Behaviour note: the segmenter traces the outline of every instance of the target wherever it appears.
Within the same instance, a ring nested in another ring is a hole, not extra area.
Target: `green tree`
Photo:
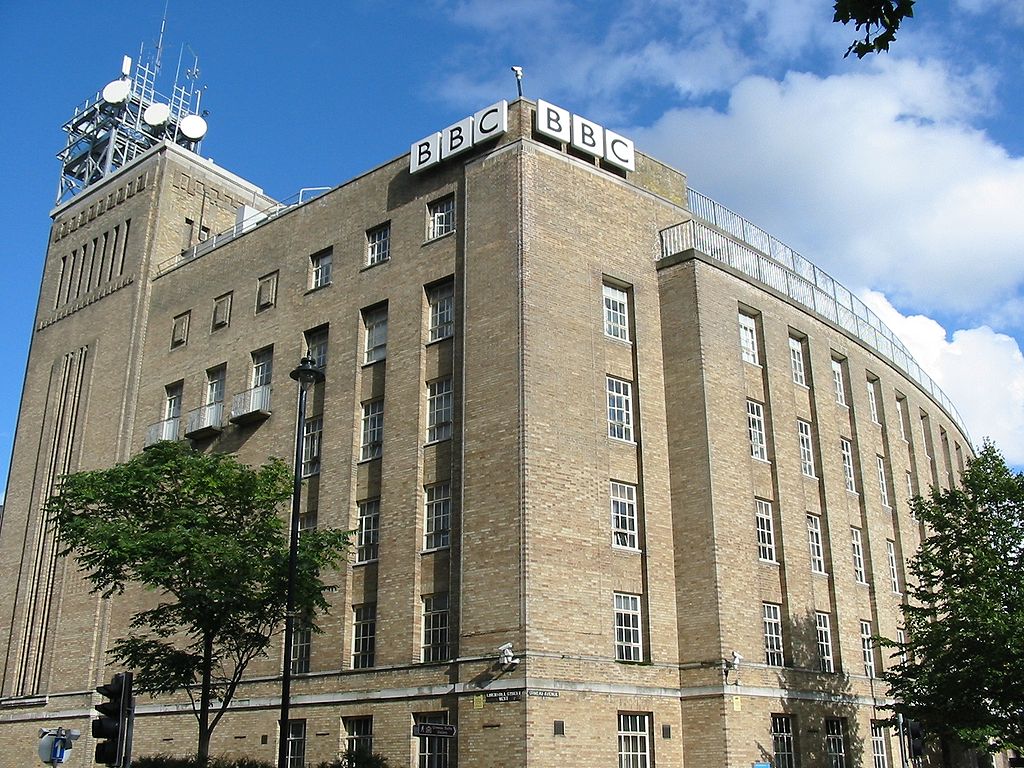
[[[927,535],[910,565],[909,602],[902,608],[907,639],[902,643],[882,638],[882,644],[896,650],[894,657],[906,659],[884,674],[899,712],[921,722],[927,732],[954,737],[965,745],[987,751],[1024,747],[1024,514],[1024,475],[1010,471],[998,449],[987,442],[977,457],[969,461],[959,487],[945,491],[933,489],[930,498],[917,497],[912,504],[913,515],[926,527]]]
[[[857,32],[863,31],[863,39],[857,38],[851,44],[844,57],[854,53],[860,58],[872,53],[887,51],[903,21],[907,18],[912,18],[915,0],[834,0],[834,23],[854,23]]]
[[[117,640],[108,653],[125,667],[134,670],[137,690],[154,695],[186,691],[198,722],[198,757],[204,766],[208,760],[211,735],[227,709],[248,663],[265,652],[285,618],[288,559],[288,531],[277,511],[291,495],[293,477],[290,468],[277,458],[254,470],[225,454],[203,454],[179,443],[161,442],[125,463],[104,470],[81,472],[63,478],[59,493],[48,502],[48,510],[58,524],[63,555],[73,554],[95,591],[108,597],[122,594],[130,583],[140,585],[155,595],[150,607],[133,615],[128,636]],[[347,533],[335,530],[305,530],[300,538],[295,596],[298,614],[312,617],[328,608],[321,571],[339,564],[348,546]]]

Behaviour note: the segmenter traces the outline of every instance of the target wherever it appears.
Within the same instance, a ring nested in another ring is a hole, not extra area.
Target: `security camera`
[[[522,78],[523,74],[523,68],[520,66],[512,66],[511,69],[517,78]]]
[[[738,669],[744,657],[737,651],[733,649],[732,654],[732,669]]]
[[[506,668],[514,667],[520,663],[520,659],[514,655],[513,644],[510,642],[502,645],[498,648],[499,656],[499,664]]]

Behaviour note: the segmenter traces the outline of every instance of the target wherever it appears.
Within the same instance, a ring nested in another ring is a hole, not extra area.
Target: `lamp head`
[[[322,370],[316,366],[313,358],[307,355],[302,358],[297,368],[290,372],[290,377],[298,382],[304,389],[317,383],[324,381],[325,376]]]

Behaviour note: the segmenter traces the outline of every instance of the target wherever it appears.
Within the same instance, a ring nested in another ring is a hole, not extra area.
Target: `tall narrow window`
[[[876,676],[876,671],[874,653],[874,645],[872,637],[872,626],[870,621],[860,620],[860,628],[863,660],[865,673],[868,677],[873,678]]]
[[[901,594],[896,544],[894,540],[887,540],[886,544],[887,548],[887,553],[891,582],[891,587],[894,594]]]
[[[843,406],[847,405],[845,390],[845,382],[843,361],[832,359],[831,363],[834,389],[836,401],[839,405]]]
[[[809,544],[809,550],[811,567],[812,573],[825,574],[825,569],[820,518],[818,515],[808,514],[806,518]]]
[[[633,427],[631,383],[626,381],[607,376],[607,385],[608,413],[608,431],[609,437],[627,441],[633,441]]]
[[[609,337],[625,341],[630,341],[628,295],[626,291],[604,283],[603,288],[605,333]]]
[[[868,400],[871,420],[876,424],[880,424],[879,414],[877,400],[877,392],[878,380],[869,378],[866,383]]]
[[[373,667],[375,662],[376,604],[374,603],[353,606],[353,622],[352,669],[363,669]]]
[[[332,280],[332,265],[333,257],[331,249],[327,249],[318,253],[314,254],[310,257],[311,274],[310,281],[310,288],[315,289],[323,287],[330,284]]]
[[[612,481],[610,485],[612,537],[614,547],[634,550],[638,549],[637,510],[636,505],[636,486]]]
[[[830,615],[826,612],[816,612],[815,616],[816,622],[816,632],[819,661],[819,667],[821,671],[830,673],[835,671],[834,664],[830,619]]]
[[[771,502],[756,498],[755,503],[756,511],[755,515],[757,534],[758,554],[760,561],[777,563],[774,532],[774,517]]]
[[[802,474],[809,477],[814,477],[815,473],[811,425],[808,421],[798,420],[798,436],[800,453],[801,467]]]
[[[889,768],[889,763],[887,745],[887,740],[884,726],[878,722],[872,722],[871,727],[871,736],[873,768]]]
[[[826,768],[847,768],[845,726],[845,720],[838,718],[826,718],[825,724],[826,738]]]
[[[346,717],[342,719],[346,734],[346,751],[364,755],[373,755],[373,720],[372,716],[359,716],[357,717]]]
[[[306,720],[288,720],[288,732],[286,750],[286,764],[287,768],[304,768],[305,762]]]
[[[361,436],[361,460],[367,460],[380,457],[382,453],[384,410],[384,403],[382,399],[363,403],[362,411]]]
[[[390,222],[388,222],[366,231],[367,247],[367,265],[371,266],[389,260],[390,256]]]
[[[251,375],[250,410],[269,410],[270,402],[272,373],[273,369],[273,349],[268,347],[252,353],[252,371]]]
[[[429,308],[429,341],[433,342],[453,336],[454,317],[453,306],[453,284],[450,280],[428,289],[427,295]]]
[[[173,318],[171,344],[172,348],[183,346],[187,343],[190,318],[190,310]]]
[[[356,539],[356,563],[361,564],[378,560],[380,516],[380,504],[379,497],[359,502],[358,507],[359,518]]]
[[[428,204],[427,240],[431,240],[453,232],[455,228],[455,205],[454,196],[450,195]]]
[[[649,768],[651,759],[650,750],[650,722],[648,714],[632,713],[618,713],[618,765],[623,768]]]
[[[326,367],[328,348],[328,326],[320,326],[320,327],[306,331],[305,336],[307,354],[313,361],[315,366],[322,370]]]
[[[278,272],[275,271],[258,279],[256,306],[255,311],[258,313],[274,306],[276,301],[276,292],[278,276]]]
[[[897,392],[896,395],[897,410],[899,419],[901,438],[905,441],[909,441],[909,414],[906,397]]]
[[[747,417],[751,456],[756,459],[763,461],[768,460],[764,418],[762,404],[751,400],[747,400]]]
[[[853,459],[852,445],[850,440],[846,438],[840,438],[841,452],[842,462],[846,489],[851,492],[856,492],[856,488]]]
[[[449,546],[449,542],[451,515],[451,487],[449,481],[425,487],[425,509],[424,550],[431,550]]]
[[[778,714],[773,714],[771,718],[771,728],[773,744],[774,768],[796,768],[797,765],[792,717],[788,715]]]
[[[641,608],[639,595],[619,593],[614,593],[615,644],[615,657],[617,661],[623,661],[636,662],[643,661],[643,649],[641,629]]]
[[[179,425],[183,398],[183,382],[179,382],[165,386],[164,420],[160,440],[178,440]]]
[[[304,423],[303,444],[302,477],[308,477],[320,473],[323,423],[322,415],[305,419]]]
[[[756,324],[755,318],[741,312],[738,316],[739,328],[739,336],[741,355],[742,359],[747,362],[755,365],[759,363]]]
[[[423,597],[423,628],[422,661],[427,662],[445,661],[449,656],[449,616],[448,593],[440,593]]]
[[[428,383],[427,442],[430,443],[450,439],[452,432],[453,408],[452,377],[448,377]]]
[[[419,736],[417,745],[418,759],[417,768],[449,768],[449,743],[452,739],[440,736]],[[433,713],[418,714],[414,716],[416,724],[430,724],[439,725],[448,723],[448,712]]]
[[[215,330],[229,325],[232,299],[232,293],[230,292],[219,297],[214,300],[212,327]]]
[[[890,503],[887,483],[885,462],[882,456],[876,454],[876,464],[878,476],[880,492],[880,501],[883,507],[889,507]]]
[[[908,505],[915,495],[912,474],[908,469],[905,474],[906,480],[907,493],[907,497]]]
[[[292,642],[292,674],[307,674],[310,670],[311,644],[311,629],[308,624],[301,623],[296,619],[296,625],[293,631]]]
[[[784,658],[782,638],[781,605],[764,601],[763,606],[764,640],[766,665],[780,667],[784,665]]]
[[[363,319],[365,335],[365,348],[364,363],[368,364],[386,359],[388,320],[388,309],[385,305],[363,311]]]
[[[851,540],[853,564],[855,580],[861,584],[867,584],[863,552],[861,528],[851,527]]]
[[[794,383],[800,386],[806,386],[806,379],[804,359],[803,341],[791,336],[789,339],[790,357],[792,378]]]
[[[205,400],[205,411],[202,423],[220,427],[223,419],[223,405],[225,394],[226,366],[220,365],[207,371],[207,382]]]

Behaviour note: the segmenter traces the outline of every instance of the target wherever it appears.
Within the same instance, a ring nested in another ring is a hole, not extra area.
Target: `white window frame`
[[[909,442],[908,433],[908,428],[909,416],[906,397],[902,396],[897,393],[896,400],[899,419],[901,439],[905,442]]]
[[[758,555],[760,561],[777,564],[777,560],[774,530],[774,512],[772,502],[761,499],[755,499],[755,521],[757,533]]]
[[[346,751],[373,754],[373,715],[363,715],[363,716],[343,717],[343,724],[346,734]]]
[[[612,544],[614,548],[639,551],[639,541],[636,485],[614,481],[610,481],[609,488],[612,537]]]
[[[423,620],[421,658],[423,662],[435,662],[447,660],[450,656],[449,645],[449,596],[447,592],[422,596]]]
[[[867,379],[867,392],[871,421],[876,424],[880,424],[876,390],[877,388],[877,380],[871,379]]]
[[[625,342],[630,342],[629,323],[629,296],[627,291],[605,283],[603,289],[604,324],[605,336]]]
[[[646,713],[632,713],[618,712],[618,766],[625,768],[648,768],[651,764],[651,743],[650,732],[651,716]]]
[[[873,721],[871,724],[871,736],[873,768],[889,768],[889,761],[887,745],[887,739],[884,726],[880,722]]]
[[[615,660],[622,662],[643,662],[644,654],[642,630],[642,611],[640,595],[634,594],[615,592],[613,597],[615,640]]]
[[[453,739],[439,736],[419,736],[417,747],[417,768],[449,768],[449,744]],[[416,724],[448,724],[448,713],[445,711],[432,713],[418,713],[413,716]]]
[[[324,287],[331,284],[332,280],[332,275],[333,253],[331,247],[310,256],[311,273],[310,276],[310,289],[313,290]]]
[[[773,768],[797,768],[795,745],[793,722],[792,716],[781,714],[771,714],[771,732],[773,744]]]
[[[908,505],[915,495],[914,491],[913,480],[912,474],[910,470],[906,470],[905,474],[906,478],[907,488],[907,499]]]
[[[305,768],[306,724],[306,719],[288,720],[288,731],[286,749],[286,768]]]
[[[790,356],[792,379],[795,384],[802,387],[806,387],[806,374],[804,360],[803,341],[790,335],[789,340]]]
[[[292,675],[308,674],[310,670],[312,629],[309,625],[296,621],[296,625],[293,629],[292,640]]]
[[[362,403],[361,436],[361,461],[365,461],[378,458],[382,455],[384,419],[384,399],[378,399]]]
[[[856,493],[856,485],[853,461],[852,443],[848,438],[841,437],[840,441],[842,462],[844,474],[845,486],[848,492]]]
[[[208,370],[206,374],[207,378],[205,401],[205,406],[215,406],[224,402],[226,387],[226,365],[222,364]],[[220,421],[219,415],[215,420],[211,419],[211,422],[219,425]]]
[[[426,439],[428,444],[450,439],[452,435],[453,413],[453,382],[451,376],[428,382],[427,434]]]
[[[747,421],[751,455],[754,459],[767,462],[768,457],[763,405],[759,402],[747,399]]]
[[[777,603],[762,602],[762,611],[764,634],[765,664],[772,667],[784,667],[783,634],[781,616],[781,605]]]
[[[827,768],[848,768],[846,753],[846,727],[845,720],[841,718],[826,718],[825,722],[826,742],[826,752]]]
[[[632,382],[610,376],[606,376],[607,400],[608,436],[614,439],[633,443]]]
[[[881,455],[876,455],[876,464],[878,475],[880,494],[880,501],[883,507],[890,508],[890,501],[886,474],[885,459]]]
[[[450,547],[451,506],[451,483],[446,481],[424,487],[425,509],[424,540],[424,551],[429,551]]]
[[[358,518],[356,537],[356,550],[355,564],[362,564],[377,561],[379,554],[380,498],[371,498],[359,502],[357,506],[358,512]]]
[[[831,618],[829,613],[819,611],[815,613],[817,646],[819,658],[819,667],[822,672],[831,673],[835,671],[831,626]]]
[[[390,222],[385,222],[366,231],[367,249],[367,266],[371,266],[385,262],[390,259],[390,242],[391,226]]]
[[[455,200],[454,195],[448,195],[428,204],[427,213],[427,241],[439,238],[455,231]]]
[[[321,326],[305,332],[306,352],[306,356],[312,359],[315,366],[321,370],[325,369],[328,355],[328,344],[329,332],[327,326]]]
[[[859,584],[867,584],[862,538],[862,530],[858,527],[851,527],[851,545],[855,580]]]
[[[873,638],[872,622],[865,620],[860,620],[860,627],[862,654],[865,673],[869,678],[876,678],[875,652]]]
[[[888,563],[889,565],[892,592],[897,595],[901,594],[899,574],[898,560],[896,552],[896,542],[889,538],[886,542]]]
[[[252,352],[252,364],[251,383],[252,389],[270,385],[272,381],[273,363],[273,351],[272,347],[268,347]]]
[[[452,337],[454,328],[454,284],[449,280],[428,289],[429,322],[428,335],[429,343]]]
[[[367,603],[353,606],[353,634],[351,664],[351,669],[367,669],[375,666],[376,605],[377,603]]]
[[[319,474],[321,467],[323,420],[322,415],[306,418],[304,422],[301,475],[304,478]]]
[[[844,366],[842,361],[833,358],[831,361],[832,374],[836,403],[843,407],[847,407],[845,388]]]
[[[759,365],[756,318],[743,312],[738,312],[739,338],[741,356],[742,360],[755,365]]]
[[[388,318],[388,308],[386,304],[378,307],[363,310],[364,340],[364,364],[369,365],[386,359],[387,353]]]
[[[821,525],[821,518],[819,515],[808,513],[806,517],[807,523],[808,539],[811,569],[812,573],[819,574],[826,574],[824,557],[824,552]]]
[[[798,436],[801,465],[801,471],[804,476],[815,478],[815,469],[813,445],[812,431],[810,422],[798,418]]]

